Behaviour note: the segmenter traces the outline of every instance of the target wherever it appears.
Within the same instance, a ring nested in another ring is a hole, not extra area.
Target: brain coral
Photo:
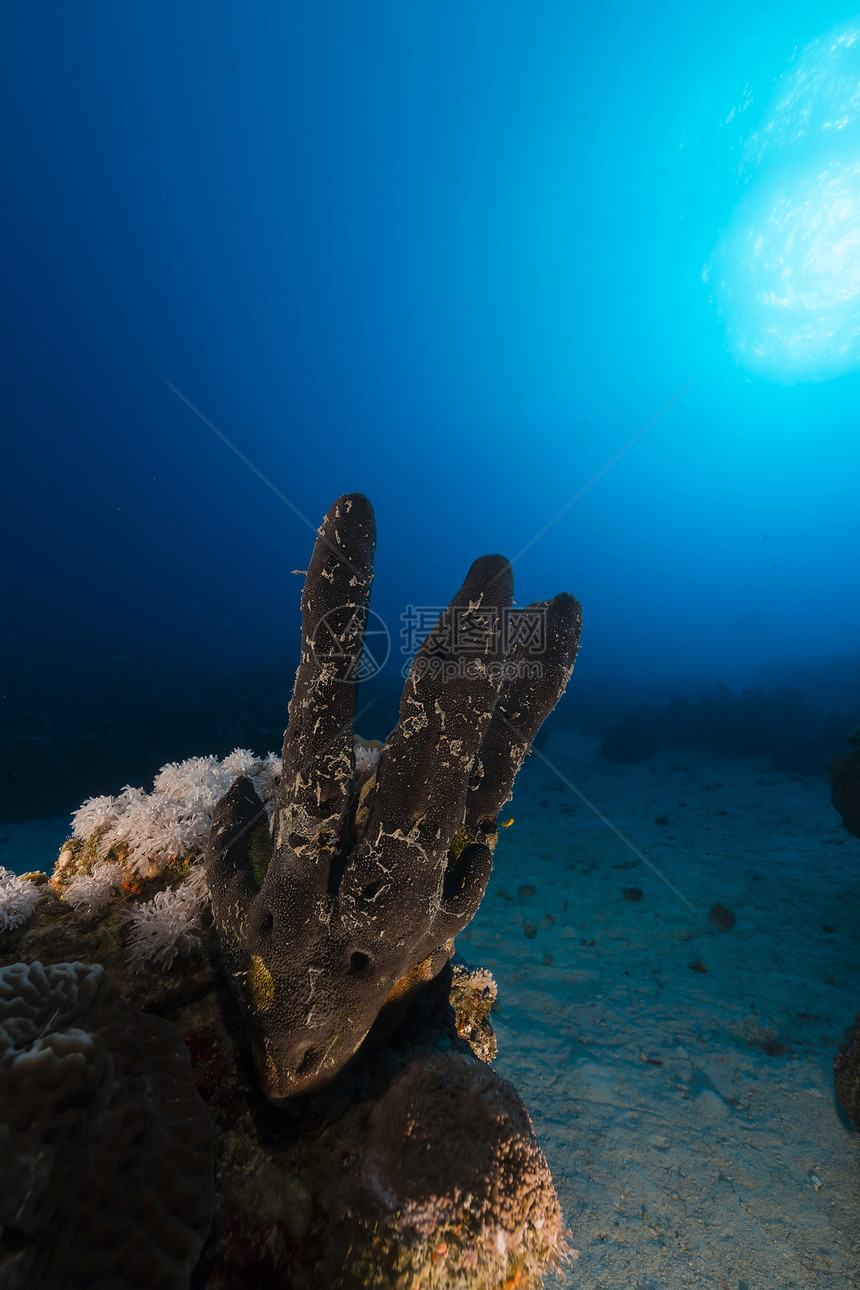
[[[514,1086],[477,1060],[446,1051],[415,1061],[395,1082],[373,1110],[363,1169],[364,1184],[384,1211],[400,1213],[400,1226],[426,1239],[444,1227],[463,1233],[467,1246],[476,1241],[484,1264],[527,1250],[543,1262],[555,1252],[564,1253],[562,1218],[549,1167],[536,1139],[529,1116]]]
[[[123,1000],[114,982],[99,966],[68,962],[46,967],[38,962],[0,968],[0,1287],[4,1290],[71,1290],[85,1286],[108,1290],[142,1287],[170,1290],[186,1288],[215,1211],[210,1118],[193,1084],[190,1061],[180,1034],[170,1023],[134,1009]]]

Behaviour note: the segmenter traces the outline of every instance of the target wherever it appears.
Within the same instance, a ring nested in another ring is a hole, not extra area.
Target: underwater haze
[[[791,685],[849,710],[860,696],[860,599],[857,595],[860,354],[860,13],[822,2],[583,5],[477,0],[468,3],[108,4],[7,6],[3,25],[5,461],[2,482],[6,558],[2,629],[6,746],[17,769],[23,729],[35,754],[56,736],[72,694],[91,712],[104,698],[271,668],[289,681],[298,650],[299,598],[317,524],[339,493],[361,490],[374,502],[379,538],[373,608],[391,645],[383,677],[400,678],[411,607],[444,606],[475,556],[493,550],[512,557],[519,605],[569,589],[583,604],[582,646],[572,691],[695,696],[713,686]],[[271,719],[277,748],[284,712]]]

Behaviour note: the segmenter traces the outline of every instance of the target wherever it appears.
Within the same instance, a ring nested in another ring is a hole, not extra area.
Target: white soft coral
[[[241,771],[233,773],[214,756],[190,758],[180,763],[168,763],[155,776],[153,786],[153,796],[161,795],[174,802],[190,805],[213,808],[217,801]]]
[[[92,913],[107,903],[110,899],[123,886],[123,874],[120,866],[103,861],[96,864],[91,874],[75,876],[66,888],[64,899],[75,908],[87,913]]]
[[[128,813],[110,832],[117,840],[124,843],[127,850],[127,862],[133,871],[143,877],[152,877],[161,872],[169,861],[177,857],[196,856],[202,853],[210,829],[212,809],[202,805],[174,800],[160,793],[154,793],[131,807]]]
[[[160,892],[150,900],[136,906],[127,918],[131,925],[128,941],[130,958],[136,968],[149,961],[167,968],[177,955],[192,952],[199,946],[200,919],[207,897],[202,859],[215,805],[239,776],[248,775],[271,816],[282,772],[282,760],[275,752],[260,760],[247,749],[236,749],[221,761],[216,756],[196,757],[164,765],[154,778],[152,793],[127,785],[118,796],[88,799],[73,816],[74,836],[86,844],[94,841],[94,852],[98,859],[90,874],[77,874],[64,890],[64,898],[81,911],[91,913],[106,904],[121,887],[130,870],[138,878],[151,879],[163,874],[170,862],[182,859],[190,862],[189,876],[180,886]],[[64,865],[62,852],[54,880],[74,862],[70,851]]]
[[[74,836],[87,841],[97,830],[103,830],[97,849],[100,857],[105,859],[113,846],[123,848],[125,863],[140,877],[151,878],[160,874],[171,860],[180,857],[199,859],[204,849],[215,805],[239,775],[248,775],[252,780],[270,814],[281,775],[281,759],[272,752],[262,761],[245,749],[237,749],[221,761],[215,756],[189,758],[182,762],[168,763],[155,775],[152,794],[127,785],[118,797],[90,798],[74,815]]]
[[[86,800],[73,815],[73,837],[80,839],[86,839],[99,829],[114,823],[121,811],[121,799],[109,796],[100,796]]]
[[[40,896],[40,889],[34,882],[23,879],[0,865],[0,931],[13,929],[25,923],[31,916]]]
[[[126,918],[130,928],[127,944],[130,965],[138,971],[147,963],[167,969],[178,956],[193,955],[200,947],[201,918],[209,896],[203,866],[195,866],[186,880],[179,887],[162,891],[150,900],[135,906]]]

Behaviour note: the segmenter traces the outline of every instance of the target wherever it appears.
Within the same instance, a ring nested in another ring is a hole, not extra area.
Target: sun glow
[[[855,23],[810,45],[781,80],[761,126],[747,142],[742,172],[748,186],[703,275],[723,316],[732,350],[742,364],[780,381],[820,380],[860,368],[860,39],[860,25]]]

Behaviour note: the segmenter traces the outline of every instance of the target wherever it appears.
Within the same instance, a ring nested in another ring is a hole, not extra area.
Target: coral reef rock
[[[829,771],[832,804],[840,814],[845,827],[856,837],[860,839],[860,726],[847,737],[848,749],[831,756]],[[835,1091],[840,1104],[860,1129],[860,1013],[853,1026],[847,1030],[845,1043],[838,1051],[834,1061]]]
[[[831,757],[829,771],[832,804],[840,814],[846,829],[856,837],[860,838],[860,726],[847,737],[848,749],[837,753]]]
[[[835,1089],[838,1100],[843,1109],[860,1129],[860,1013],[853,1026],[847,1029],[845,1042],[839,1050],[834,1062],[834,1071]]]
[[[193,1282],[196,1290],[246,1290],[246,1286],[303,1290],[520,1290],[537,1290],[547,1269],[563,1262],[569,1253],[549,1173],[524,1108],[513,1088],[475,1058],[494,1038],[487,1017],[472,1041],[461,1038],[464,1022],[479,1016],[492,990],[488,972],[459,969],[456,982],[450,965],[412,999],[395,1037],[361,1052],[357,1062],[321,1091],[287,1108],[276,1108],[263,1098],[245,1047],[247,1041],[238,1011],[228,1027],[216,1014],[187,1035],[197,1082],[215,1124],[218,1189],[216,1219]]]
[[[520,1284],[530,1261],[557,1252],[564,1239],[561,1212],[546,1161],[534,1135],[531,1120],[514,1087],[476,1059],[449,1051],[417,1059],[399,1076],[373,1110],[363,1166],[364,1183],[383,1211],[396,1215],[399,1228],[444,1247],[450,1269],[462,1261],[489,1284],[503,1281],[519,1262]]]
[[[206,856],[213,917],[226,969],[251,1035],[257,1070],[266,1095],[276,1104],[323,1086],[347,1065],[377,1021],[384,1028],[420,986],[437,975],[451,955],[453,939],[478,910],[491,870],[498,815],[538,729],[562,693],[572,671],[582,619],[578,602],[567,593],[513,612],[511,564],[499,555],[480,557],[418,651],[405,684],[398,721],[369,777],[356,773],[353,723],[373,569],[376,521],[364,496],[350,493],[333,503],[319,531],[302,596],[302,649],[283,747],[283,771],[271,820],[249,777],[239,777],[215,808]]]
[[[185,1290],[211,1224],[214,1207],[211,1120],[194,1086],[189,1056],[180,1034],[170,1022],[143,1014],[126,1003],[102,967],[74,962],[51,965],[17,963],[0,969],[0,1287],[5,1290],[73,1290],[77,1287],[157,1287],[161,1290]]]

